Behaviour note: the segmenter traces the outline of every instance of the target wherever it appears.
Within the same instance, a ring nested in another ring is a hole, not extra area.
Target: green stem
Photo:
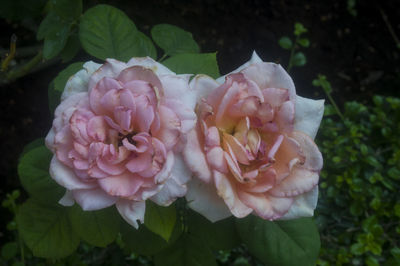
[[[296,36],[295,42],[293,44],[291,51],[288,65],[287,70],[288,73],[290,73],[290,71],[293,66],[293,58],[294,54],[297,44],[299,37],[300,36]]]
[[[165,60],[168,55],[166,54],[165,54],[158,60],[160,63],[164,60]]]
[[[24,250],[23,242],[20,235],[18,227],[18,223],[16,223],[17,235],[19,248],[20,248],[21,257],[21,261],[23,265],[25,265]],[[12,208],[14,215],[14,217],[16,217],[17,211],[17,207],[13,199],[11,202]]]
[[[334,108],[336,112],[343,122],[345,122],[345,120],[344,116],[337,105],[330,93],[324,89],[325,92],[330,102]]]
[[[30,73],[33,68],[41,62],[43,57],[42,52],[43,51],[39,51],[39,53],[23,66],[15,70],[11,71],[6,74],[6,81],[12,81],[26,75]]]
[[[400,41],[395,32],[393,29],[392,25],[391,25],[385,12],[380,8],[379,7],[381,15],[384,21],[387,28],[393,39],[396,44],[397,48],[400,49]]]

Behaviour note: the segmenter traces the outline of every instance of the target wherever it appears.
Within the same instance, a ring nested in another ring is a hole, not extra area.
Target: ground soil
[[[368,102],[374,94],[400,96],[398,88],[400,84],[400,67],[399,60],[400,52],[383,19],[380,10],[386,14],[396,34],[400,36],[400,9],[397,1],[356,1],[357,16],[352,16],[347,9],[347,1],[332,1],[258,0],[204,1],[198,0],[98,1],[85,1],[86,8],[96,4],[106,2],[120,8],[131,17],[139,29],[148,34],[151,26],[161,23],[173,24],[193,33],[203,52],[218,52],[217,56],[221,73],[226,73],[236,68],[249,59],[254,49],[263,60],[277,62],[286,67],[289,53],[279,47],[278,40],[285,35],[292,36],[294,22],[302,22],[309,30],[306,36],[311,40],[311,46],[303,51],[308,59],[305,67],[294,68],[291,73],[299,95],[316,98],[325,98],[324,94],[319,88],[312,87],[311,83],[318,73],[325,74],[332,83],[335,91],[333,95],[340,105],[347,100],[357,100]],[[67,64],[56,62],[52,66],[0,87],[0,149],[1,153],[0,168],[0,201],[8,191],[20,187],[17,175],[18,157],[25,145],[36,138],[44,137],[51,125],[52,116],[47,105],[47,89],[50,82]],[[11,34],[17,34],[20,46],[38,44],[33,33],[18,24],[0,19],[0,48],[7,48]],[[75,61],[84,60],[88,57],[81,52]],[[2,218],[2,227],[7,220]],[[5,217],[2,210],[0,216]]]

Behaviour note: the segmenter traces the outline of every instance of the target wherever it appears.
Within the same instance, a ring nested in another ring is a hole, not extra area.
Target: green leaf
[[[65,190],[60,186],[50,177],[49,172],[49,167],[50,161],[53,155],[45,146],[40,146],[35,148],[34,148],[24,154],[21,159],[18,166],[18,173],[23,187],[29,194],[35,198],[44,202],[57,202],[62,196]]]
[[[302,39],[298,39],[297,43],[300,45],[304,47],[309,47],[310,43],[309,39],[305,38],[300,38]]]
[[[36,139],[24,146],[22,153],[20,155],[20,159],[24,155],[29,151],[40,146],[44,146],[45,144],[45,139],[43,138],[39,138],[37,139]]]
[[[51,0],[50,3],[50,9],[62,19],[62,20],[71,22],[79,18],[82,12],[82,0]]]
[[[175,205],[171,205],[167,207],[163,207],[155,204],[150,201],[146,201],[146,209],[144,223],[147,228],[153,232],[159,235],[167,241],[169,240],[173,231],[175,225],[176,219],[176,212]]]
[[[201,54],[181,54],[173,56],[163,61],[163,64],[173,71],[179,74],[203,74],[208,75],[214,78],[218,78],[220,76],[217,62],[216,57],[216,53],[203,53]]]
[[[189,53],[199,53],[199,47],[193,38],[192,34],[178,27],[172,25],[166,24],[160,24],[153,27],[151,31],[151,35],[154,41],[157,45],[163,49],[165,54],[170,56],[178,54]]]
[[[54,80],[54,89],[62,93],[69,78],[83,68],[83,66],[84,62],[78,62],[71,64],[60,72]]]
[[[292,63],[295,66],[303,66],[307,63],[305,55],[301,52],[296,52],[298,53],[295,53],[292,60],[293,60]]]
[[[66,46],[70,31],[73,26],[74,22],[78,19],[82,11],[82,0],[51,0],[50,3],[50,11],[40,25],[38,31],[37,36],[38,40],[44,39],[43,56],[46,59],[50,59],[58,55],[64,48]]]
[[[55,79],[50,83],[48,90],[49,106],[51,113],[54,113],[54,111],[57,106],[60,102],[60,98],[67,82],[69,78],[83,68],[83,62],[77,62],[72,64],[71,64],[59,73]]]
[[[139,32],[133,22],[120,10],[108,5],[98,5],[87,10],[82,17],[80,25],[79,36],[82,46],[86,52],[93,56],[103,60],[107,58],[114,58],[118,60],[126,61],[133,57],[145,56],[147,55],[155,58],[155,48],[151,41],[144,35]]]
[[[146,226],[142,225],[139,226],[139,229],[136,229],[127,223],[125,222],[121,222],[120,229],[123,242],[128,250],[137,254],[148,256],[150,256],[158,253],[169,245],[173,243],[178,239],[182,232],[182,224],[177,220],[172,235],[168,243],[162,238],[158,235],[150,231]]]
[[[17,255],[18,251],[18,244],[15,242],[9,242],[5,244],[4,244],[1,249],[1,257],[6,260],[9,260],[13,258]]]
[[[319,233],[316,226],[311,218],[304,218],[293,220],[271,222],[252,215],[250,215],[245,218],[237,220],[236,224],[240,237],[247,246],[250,252],[264,263],[268,265],[281,265],[279,266],[292,265],[295,261],[295,265],[303,266],[315,265],[319,253],[320,245]]]
[[[185,234],[172,245],[167,248],[159,253],[155,255],[154,260],[156,266],[186,266],[190,265],[203,266],[216,266],[217,264],[211,251],[208,247],[207,243],[203,242],[200,238],[193,236],[189,234]]]
[[[113,242],[115,239],[119,231],[119,222],[120,220],[119,215],[114,207],[111,207],[104,209],[96,211],[83,211],[80,206],[76,205],[71,208],[69,212],[69,217],[74,231],[78,234],[80,238],[92,245],[100,247],[104,247]]]
[[[278,42],[280,46],[284,49],[290,50],[291,49],[293,45],[292,41],[289,37],[285,36],[281,38]]]
[[[70,29],[70,25],[64,25],[55,32],[53,32],[45,37],[44,42],[43,53],[43,57],[46,59],[50,59],[58,55],[64,48],[67,42],[68,37]]]
[[[79,237],[74,231],[68,218],[68,208],[62,206],[57,204],[51,205],[45,205],[34,200],[34,199],[30,199],[20,207],[17,216],[17,221],[19,232],[27,245],[31,250],[34,256],[46,258],[61,258],[69,255],[77,249],[79,242]]]
[[[240,241],[236,231],[234,218],[232,217],[213,223],[194,211],[190,211],[188,217],[188,222],[189,232],[197,237],[201,238],[210,248],[217,251],[220,250],[229,250],[239,245]]]
[[[297,22],[296,22],[294,27],[295,29],[294,28],[294,33],[296,36],[300,36],[302,34],[307,32],[308,31],[301,23]]]
[[[79,38],[77,33],[73,33],[75,34],[71,34],[67,40],[66,44],[60,55],[63,63],[67,62],[73,59],[79,51],[80,49],[80,43]]]

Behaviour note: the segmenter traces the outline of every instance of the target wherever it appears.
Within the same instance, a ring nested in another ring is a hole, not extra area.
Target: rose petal
[[[207,184],[196,178],[193,178],[188,184],[188,190],[186,195],[186,199],[190,208],[199,213],[205,217],[212,222],[215,222],[226,218],[232,215],[222,198],[218,196],[215,188],[213,184]]]
[[[97,187],[97,184],[93,182],[84,181],[77,177],[72,169],[66,166],[58,160],[56,156],[53,156],[53,157],[50,163],[50,174],[53,179],[60,185],[70,190],[81,189],[88,189]]]
[[[79,205],[81,206],[84,211],[91,211],[106,208],[112,205],[116,202],[118,198],[113,196],[108,195],[108,194],[98,187],[97,189],[90,189],[74,190],[72,191],[74,198]]]
[[[116,206],[118,210],[118,211],[125,220],[127,222],[131,225],[137,229],[138,229],[138,220],[142,223],[144,223],[145,206],[145,202],[143,201],[136,201],[130,200],[120,199],[116,202]]]
[[[143,178],[137,175],[132,174],[128,172],[126,172],[120,175],[103,178],[98,180],[99,185],[104,191],[110,195],[114,196],[125,197],[129,197],[137,192],[143,183]]]
[[[324,110],[324,100],[314,100],[297,96],[296,97],[296,102],[295,109],[296,107],[295,118],[294,129],[305,133],[314,139],[316,135],[321,121],[323,116]]]
[[[207,163],[205,155],[202,149],[198,135],[199,130],[197,126],[187,134],[187,141],[184,147],[182,152],[185,162],[191,171],[200,179],[205,182],[210,182],[211,178],[211,172]]]
[[[313,216],[315,208],[316,208],[318,199],[318,186],[315,186],[312,190],[306,193],[299,195],[295,197],[292,205],[286,214],[282,217],[280,219],[284,220],[293,219],[301,217],[309,217]]]

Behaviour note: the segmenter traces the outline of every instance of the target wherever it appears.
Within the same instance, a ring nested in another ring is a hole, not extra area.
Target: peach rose
[[[317,101],[297,96],[292,79],[280,65],[262,62],[254,52],[251,60],[232,73],[215,80],[203,75],[198,75],[189,84],[198,95],[197,113],[198,117],[198,126],[188,134],[188,141],[183,152],[186,163],[196,176],[189,184],[189,189],[186,196],[189,206],[213,222],[232,215],[240,218],[252,213],[268,220],[289,219],[304,216],[312,216],[317,202],[319,173],[322,167],[322,156],[313,140],[318,129],[323,113],[323,100]]]
[[[162,65],[149,58],[134,58],[125,63],[109,58],[103,66],[90,62],[84,63],[84,68],[69,79],[64,90],[61,103],[56,109],[53,126],[46,138],[46,144],[55,154],[50,165],[50,174],[55,181],[67,189],[67,193],[59,202],[64,205],[72,205],[75,201],[85,210],[95,210],[104,208],[115,204],[119,212],[131,225],[138,227],[137,220],[144,222],[145,200],[149,199],[160,205],[170,205],[176,198],[186,195],[186,183],[191,175],[178,152],[185,142],[185,134],[193,128],[196,122],[196,116],[193,110],[196,99],[188,84],[189,75],[177,75]]]

